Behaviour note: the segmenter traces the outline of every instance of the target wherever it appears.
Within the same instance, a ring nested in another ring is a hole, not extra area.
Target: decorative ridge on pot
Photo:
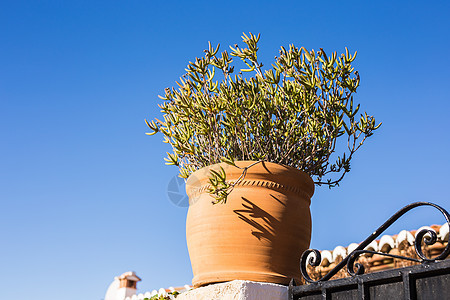
[[[240,168],[224,163],[220,163],[205,167],[196,171],[190,175],[186,182],[186,191],[190,201],[194,200],[200,194],[210,189],[211,185],[208,180],[211,169],[218,171],[222,167],[227,173],[227,180],[230,184],[234,184],[242,186],[265,187],[277,190],[282,190],[302,194],[309,199],[312,197],[315,189],[313,180],[304,172],[289,166],[268,162],[261,162],[254,165],[255,161],[236,161],[235,164]],[[302,177],[306,182],[288,180],[288,184],[279,184],[280,176],[291,177],[295,174]],[[251,168],[251,176],[247,173],[243,180],[236,181],[242,174],[242,170],[245,166],[254,164]],[[271,174],[271,170],[276,170],[277,174]]]

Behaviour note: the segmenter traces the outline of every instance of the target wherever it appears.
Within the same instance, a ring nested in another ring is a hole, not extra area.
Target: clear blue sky
[[[168,149],[160,137],[147,137],[144,118],[159,117],[158,96],[183,74],[187,62],[201,55],[208,41],[225,46],[240,42],[241,32],[261,33],[261,55],[268,66],[281,45],[293,44],[328,51],[359,51],[355,65],[361,76],[361,85],[354,100],[384,124],[354,158],[352,171],[337,189],[318,188],[312,200],[313,226],[312,248],[326,249],[361,241],[396,210],[413,201],[429,200],[450,209],[448,185],[450,143],[449,134],[450,37],[449,4],[445,1],[328,1],[227,1],[1,1],[0,10],[0,283],[3,299],[86,299],[101,300],[113,277],[132,269],[144,279],[138,286],[141,291],[190,283],[192,275],[185,240],[185,220],[187,209],[174,206],[167,198],[167,184],[177,173],[177,168],[164,166],[163,156]],[[435,223],[442,224],[444,219],[429,209],[421,209],[406,216],[389,234]]]

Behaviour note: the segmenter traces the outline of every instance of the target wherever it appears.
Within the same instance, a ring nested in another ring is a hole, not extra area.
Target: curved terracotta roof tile
[[[353,251],[357,248],[359,244],[355,243],[350,243],[352,244],[348,245],[347,249],[347,253],[351,253]]]
[[[333,256],[332,254],[333,260],[334,261],[336,261],[337,257],[342,256],[340,257],[345,258],[347,255],[347,251],[345,247],[341,246],[337,246],[333,251]]]
[[[395,247],[395,243],[393,237],[389,235],[383,235],[380,240],[378,246],[379,244],[379,251],[384,253],[388,253],[389,251]]]
[[[409,231],[405,230],[402,230],[397,236],[396,240],[396,244],[394,245],[397,247],[399,246],[401,242],[406,241],[409,245],[413,245],[415,240],[413,235]]]
[[[321,256],[322,260],[321,261],[321,265],[326,266],[334,262],[334,260],[331,252],[327,250],[325,250],[321,252]]]
[[[444,223],[446,224],[442,225],[439,231],[439,239],[442,241],[447,241],[448,243],[449,235],[449,227],[448,223]]]
[[[363,249],[367,250],[378,251],[379,247],[378,249],[378,242],[375,240],[373,241]]]

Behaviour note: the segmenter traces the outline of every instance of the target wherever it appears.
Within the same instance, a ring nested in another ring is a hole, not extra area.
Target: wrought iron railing
[[[319,250],[313,249],[306,250],[302,255],[300,265],[301,272],[303,277],[307,282],[311,283],[329,280],[331,278],[340,270],[346,266],[348,273],[352,276],[359,275],[364,273],[364,269],[363,265],[355,262],[360,255],[366,253],[377,254],[394,258],[407,260],[422,263],[427,263],[445,259],[450,253],[450,243],[448,243],[443,252],[435,258],[429,258],[425,256],[422,250],[422,241],[427,245],[431,245],[437,242],[437,235],[435,231],[430,229],[423,229],[416,234],[414,245],[416,253],[419,259],[412,258],[398,255],[394,255],[381,252],[366,250],[365,249],[368,245],[383,233],[386,229],[407,212],[419,206],[430,206],[435,208],[441,212],[450,227],[450,214],[442,207],[433,203],[425,202],[415,202],[404,207],[396,213],[375,231],[346,257],[323,277],[317,280],[312,280],[307,271],[307,264],[314,266],[319,266],[321,262],[321,255]]]
[[[345,300],[383,300],[387,299],[414,300],[422,299],[431,300],[450,300],[450,259],[433,263],[425,263],[412,266],[372,273],[334,280],[318,282],[314,284],[294,286],[292,281],[288,291],[288,300],[326,300],[334,299]]]
[[[405,299],[417,299],[417,289],[411,287],[411,285],[417,286],[413,279],[429,276],[430,272],[441,273],[440,284],[446,286],[445,290],[450,292],[450,286],[444,283],[450,279],[450,261],[438,264],[432,263],[442,261],[450,255],[450,244],[447,240],[446,246],[440,254],[432,258],[425,255],[422,248],[423,243],[430,246],[437,242],[437,235],[435,231],[429,228],[423,229],[416,233],[414,244],[415,252],[418,258],[414,258],[375,251],[365,249],[390,226],[408,211],[421,206],[430,206],[440,211],[446,220],[447,224],[450,228],[450,214],[442,207],[433,203],[425,202],[416,202],[402,208],[390,218],[349,254],[329,272],[318,280],[313,280],[307,272],[307,265],[318,267],[321,262],[321,253],[315,249],[309,249],[304,252],[301,258],[300,267],[303,279],[311,285],[296,286],[293,279],[289,286],[289,299],[299,299],[303,296],[309,299],[330,299],[330,291],[343,291],[347,293],[342,299],[367,299],[372,298],[370,295],[379,282],[386,284],[390,282],[393,284],[402,283],[403,287],[401,290]],[[393,270],[363,275],[365,270],[361,263],[356,262],[359,256],[367,253],[420,263],[420,265],[398,271]],[[339,280],[327,281],[346,266],[351,277]],[[384,291],[384,295],[396,295],[394,291]],[[428,295],[433,299],[441,299],[439,295],[435,298],[432,293]],[[372,289],[370,293],[368,288]]]

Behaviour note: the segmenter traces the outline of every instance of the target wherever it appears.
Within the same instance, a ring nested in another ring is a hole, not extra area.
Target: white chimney
[[[141,280],[134,272],[130,271],[126,272],[119,276],[114,278],[114,281],[110,285],[106,293],[104,300],[123,300],[127,297],[130,297],[136,294],[136,288],[137,282]]]

